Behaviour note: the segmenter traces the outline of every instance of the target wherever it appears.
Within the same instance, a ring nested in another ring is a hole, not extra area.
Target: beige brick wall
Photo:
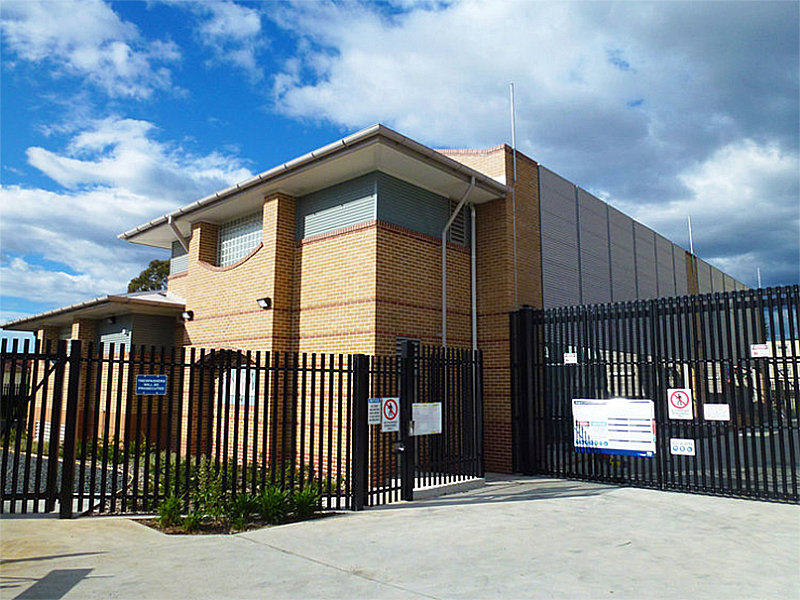
[[[217,246],[218,225],[204,222],[194,224],[190,241],[189,266],[185,276],[170,278],[169,289],[186,299],[186,309],[194,313],[194,319],[179,326],[176,336],[181,345],[211,348],[238,348],[256,350],[289,350],[291,337],[292,284],[294,260],[294,199],[277,193],[265,199],[263,207],[263,241],[254,251],[235,264],[224,268],[215,266]],[[257,299],[265,297],[272,298],[272,308],[266,311],[258,306]]]
[[[517,174],[516,199],[509,193],[506,197],[476,207],[478,303],[479,320],[478,325],[479,346],[484,356],[484,435],[486,468],[491,471],[510,472],[512,467],[512,434],[509,349],[509,312],[522,304],[542,307],[540,239],[539,230],[538,164],[517,152]],[[513,155],[510,147],[502,145],[486,150],[444,150],[440,152],[491,177],[505,177],[506,184],[513,185]],[[514,252],[514,204],[516,204],[516,284]]]
[[[397,337],[417,338],[426,344],[441,345],[442,321],[441,299],[442,295],[441,240],[386,223],[380,223],[378,228],[377,279],[377,309],[376,350],[378,355],[394,355]],[[447,335],[449,347],[471,348],[471,321],[470,258],[469,248],[455,244],[448,244],[448,278]]]
[[[296,243],[293,287],[295,300],[294,329],[297,341],[296,350],[303,352],[334,352],[374,354],[375,350],[376,320],[376,285],[377,223],[372,221],[340,230],[305,239]]]
[[[441,344],[441,240],[386,223],[373,221],[296,242],[294,199],[278,194],[265,200],[263,245],[238,264],[222,269],[213,266],[216,254],[217,224],[195,223],[191,239],[187,274],[170,277],[170,290],[187,299],[187,307],[195,316],[178,335],[180,343],[191,346],[329,353],[395,354],[396,337],[413,337],[434,345]],[[511,471],[511,417],[508,314],[517,304],[541,305],[541,270],[537,163],[518,153],[516,199],[517,233],[517,303],[514,291],[514,233],[511,195],[477,207],[478,346],[484,351],[485,435],[486,463],[488,470]],[[452,244],[448,246],[448,346],[467,348],[471,346],[470,249]],[[503,145],[487,150],[447,150],[443,153],[492,177],[505,176],[507,182],[513,181],[511,148]],[[274,309],[263,311],[256,305],[257,297],[272,297]]]

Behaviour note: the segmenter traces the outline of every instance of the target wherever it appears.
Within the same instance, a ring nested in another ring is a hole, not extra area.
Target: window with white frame
[[[262,216],[260,212],[244,216],[220,225],[218,233],[217,264],[222,267],[232,265],[249,254],[262,240]]]

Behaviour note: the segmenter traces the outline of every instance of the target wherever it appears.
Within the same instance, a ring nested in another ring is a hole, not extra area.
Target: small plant
[[[294,491],[292,495],[292,507],[294,515],[299,519],[306,519],[312,516],[322,508],[322,499],[321,492],[315,483],[302,489]]]
[[[258,502],[256,498],[246,493],[240,493],[233,498],[228,507],[227,516],[233,528],[238,530],[245,529],[250,518],[259,508]]]
[[[222,482],[222,474],[215,469],[212,462],[202,457],[197,473],[197,488],[192,492],[191,497],[195,510],[202,515],[218,520],[226,513],[226,498]]]
[[[188,514],[183,520],[183,529],[187,532],[192,532],[197,531],[200,527],[202,523],[202,515],[195,511]]]
[[[289,512],[290,508],[290,502],[288,493],[275,486],[268,486],[258,498],[259,506],[259,511],[261,518],[269,524],[277,524],[283,521]]]
[[[157,519],[160,526],[164,528],[177,526],[181,524],[180,512],[183,500],[183,496],[178,496],[172,495],[164,500],[157,509],[158,515]]]

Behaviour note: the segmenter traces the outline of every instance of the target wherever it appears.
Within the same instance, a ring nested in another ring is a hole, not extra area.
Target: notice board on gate
[[[572,404],[574,440],[575,451],[648,457],[656,456],[656,438],[654,404],[652,400],[644,399],[636,399],[615,398],[613,399],[573,399]]]

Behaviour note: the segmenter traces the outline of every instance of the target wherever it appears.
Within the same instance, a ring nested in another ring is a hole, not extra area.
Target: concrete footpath
[[[484,489],[229,536],[167,536],[124,517],[86,517],[69,521],[46,518],[4,516],[0,521],[0,598],[160,599],[243,598],[720,598],[800,599],[800,507],[540,478],[489,477]]]

